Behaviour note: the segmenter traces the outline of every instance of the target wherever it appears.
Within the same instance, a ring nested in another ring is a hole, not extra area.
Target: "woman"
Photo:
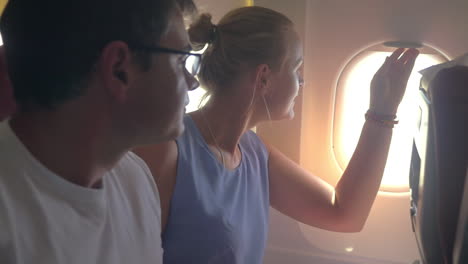
[[[303,57],[301,43],[291,21],[283,15],[269,9],[258,7],[246,7],[232,11],[222,18],[218,25],[212,25],[210,15],[203,15],[191,26],[189,33],[194,46],[199,47],[209,44],[203,56],[199,77],[201,83],[208,91],[211,97],[203,108],[184,117],[185,133],[176,141],[137,150],[138,154],[149,164],[161,192],[164,258],[165,263],[261,263],[267,235],[269,206],[303,223],[324,229],[341,232],[357,232],[361,230],[367,218],[379,187],[387,156],[398,106],[401,100],[418,51],[398,49],[385,62],[375,75],[371,85],[371,103],[357,148],[346,170],[335,188],[303,169],[249,130],[260,122],[294,117],[294,100],[303,82],[301,73]]]

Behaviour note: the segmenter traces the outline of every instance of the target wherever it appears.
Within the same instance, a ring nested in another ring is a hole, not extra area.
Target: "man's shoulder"
[[[130,152],[125,154],[115,168],[110,172],[114,175],[109,175],[108,180],[112,189],[118,186],[119,192],[124,195],[119,195],[119,199],[123,198],[127,200],[127,203],[132,205],[133,210],[136,210],[133,216],[138,217],[137,212],[147,212],[144,214],[154,213],[149,218],[157,217],[152,221],[160,221],[160,202],[159,193],[151,173],[143,160],[139,158],[136,154]],[[140,215],[141,220],[147,218],[141,215]],[[141,211],[136,209],[141,208]]]
[[[133,152],[129,151],[124,155],[115,167],[113,171],[120,174],[121,173],[135,173],[144,174],[146,177],[146,174],[150,173],[148,168],[145,162],[135,154]]]
[[[157,192],[154,180],[150,171],[148,167],[144,161],[132,152],[128,152],[123,156],[119,162],[114,168],[111,173],[113,174],[110,176],[128,186],[146,186],[146,188],[150,187],[152,192]]]
[[[146,164],[141,158],[131,151],[130,151],[125,154],[124,159],[128,160],[128,162],[130,162],[137,166],[144,168],[146,167]]]
[[[1,122],[0,125],[0,186],[6,184],[9,178],[10,179],[12,174],[18,175],[22,174],[23,169],[28,165],[26,164],[27,160],[22,154],[18,147],[8,134],[6,122]]]

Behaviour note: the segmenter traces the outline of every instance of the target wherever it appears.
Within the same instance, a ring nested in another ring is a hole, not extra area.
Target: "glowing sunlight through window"
[[[375,50],[365,51],[353,58],[343,71],[338,81],[333,135],[335,156],[341,168],[346,167],[356,147],[364,121],[364,115],[369,105],[369,89],[371,80],[375,72],[382,64],[385,58],[391,54],[390,52]],[[408,179],[413,133],[416,121],[417,98],[421,76],[418,71],[447,60],[437,52],[426,53],[422,50],[416,61],[415,66],[408,83],[407,90],[397,113],[399,124],[395,126],[389,154],[382,182],[382,191],[408,191]]]
[[[204,98],[206,91],[203,87],[199,87],[194,90],[188,92],[189,102],[189,103],[186,107],[186,113],[189,113],[197,110],[203,106],[209,99],[209,95],[207,98]],[[198,51],[193,51],[191,52],[202,54],[208,48],[207,44],[204,48]]]
[[[203,104],[207,102],[209,98],[206,98],[202,103],[202,100],[206,92],[206,90],[201,87],[200,87],[196,89],[188,92],[189,99],[190,101],[188,105],[186,107],[186,113],[189,113],[198,110]]]

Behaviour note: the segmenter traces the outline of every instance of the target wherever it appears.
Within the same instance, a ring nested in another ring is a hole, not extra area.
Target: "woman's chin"
[[[293,109],[291,108],[288,112],[284,113],[280,118],[277,119],[279,120],[291,120],[295,117],[295,113]]]
[[[286,119],[291,120],[295,117],[295,110],[294,112],[295,101],[293,101],[290,106],[288,110],[286,115]]]

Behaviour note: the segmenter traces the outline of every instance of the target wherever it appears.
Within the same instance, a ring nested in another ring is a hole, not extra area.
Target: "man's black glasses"
[[[154,47],[146,46],[131,46],[132,49],[141,50],[146,52],[163,53],[169,53],[186,55],[183,61],[185,65],[186,70],[192,75],[195,76],[199,73],[201,62],[202,55],[200,54],[185,51],[155,46]]]

